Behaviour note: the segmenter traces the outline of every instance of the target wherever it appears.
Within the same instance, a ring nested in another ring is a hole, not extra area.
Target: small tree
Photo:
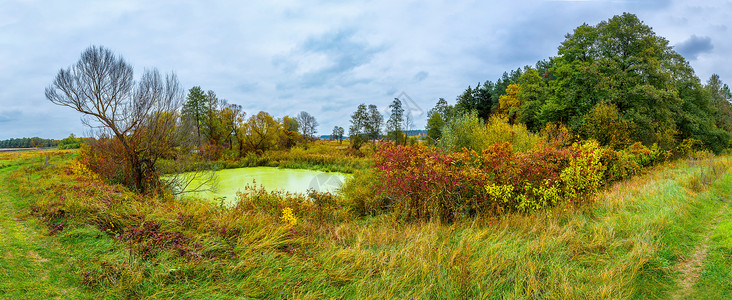
[[[372,104],[368,106],[368,115],[365,127],[367,137],[373,141],[375,146],[375,141],[381,137],[381,128],[383,124],[383,117],[379,111],[376,105]]]
[[[387,135],[388,139],[393,140],[397,144],[402,144],[402,135],[403,137],[402,125],[404,121],[404,110],[401,101],[396,97],[393,102],[388,106],[391,110],[391,114],[389,119],[386,124]]]
[[[339,144],[343,142],[342,141],[344,134],[344,128],[339,126],[335,126],[331,135],[331,139],[338,140],[339,142]]]
[[[449,116],[453,114],[453,107],[449,105],[444,98],[440,98],[434,107],[428,113],[428,118],[426,126],[428,141],[433,144],[437,143],[437,142],[442,136],[442,130],[444,126],[447,122],[449,118]]]
[[[351,116],[351,125],[349,128],[349,138],[352,148],[359,149],[363,141],[367,139],[366,126],[368,122],[369,116],[367,110],[366,104],[360,104],[355,112]]]
[[[295,119],[299,125],[300,132],[306,139],[315,140],[315,133],[317,133],[317,129],[318,123],[314,117],[305,111],[301,111],[296,117]]]

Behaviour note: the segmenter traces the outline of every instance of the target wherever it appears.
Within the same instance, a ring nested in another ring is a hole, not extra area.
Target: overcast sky
[[[330,134],[335,124],[348,129],[350,116],[359,103],[376,104],[383,110],[396,96],[406,101],[414,115],[417,129],[424,128],[427,112],[441,96],[451,103],[469,85],[499,78],[503,72],[554,56],[565,35],[583,23],[594,25],[624,12],[634,13],[687,58],[703,82],[716,72],[724,82],[732,82],[732,35],[727,23],[732,13],[732,1],[622,1],[393,1],[156,1],[26,1],[2,0],[0,6],[0,138],[29,137],[63,138],[71,134],[84,135],[89,132],[80,122],[80,114],[68,108],[54,105],[44,97],[44,88],[50,85],[58,71],[77,62],[82,51],[91,45],[101,45],[124,57],[136,70],[136,78],[147,68],[156,68],[163,72],[175,72],[186,90],[197,85],[206,90],[213,90],[221,98],[243,106],[248,115],[264,110],[277,118],[305,110],[319,121],[318,134]]]

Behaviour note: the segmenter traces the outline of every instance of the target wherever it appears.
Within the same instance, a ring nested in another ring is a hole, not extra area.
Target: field
[[[181,201],[164,197],[142,197],[120,186],[105,185],[76,161],[75,151],[0,153],[0,256],[0,298],[45,298],[110,299],[149,298],[213,299],[264,298],[422,298],[569,299],[676,298],[723,299],[732,297],[732,287],[729,283],[732,267],[732,213],[728,206],[732,196],[732,160],[727,156],[684,159],[654,167],[642,175],[617,183],[602,191],[591,204],[580,206],[562,205],[530,213],[511,213],[498,217],[447,222],[433,221],[406,222],[389,214],[366,216],[355,213],[345,199],[323,195],[281,195],[255,189],[241,196],[240,204],[229,209],[206,201]]]

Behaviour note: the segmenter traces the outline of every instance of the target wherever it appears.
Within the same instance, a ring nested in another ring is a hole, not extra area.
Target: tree
[[[227,142],[229,150],[233,149],[234,141],[236,138],[238,129],[238,125],[246,113],[242,111],[242,106],[235,104],[226,104],[220,113],[221,122],[224,134],[224,140]]]
[[[209,144],[218,148],[223,143],[226,132],[221,115],[221,107],[225,107],[227,105],[225,100],[220,100],[217,96],[214,91],[210,90],[206,93],[204,105],[205,105],[205,114],[204,121],[205,135]]]
[[[495,85],[490,81],[486,81],[485,84],[478,83],[475,88],[468,87],[457,99],[456,109],[462,113],[467,113],[474,110],[478,113],[478,116],[484,119],[488,119],[491,113],[497,106],[497,96],[494,97],[494,91]]]
[[[404,116],[404,127],[406,131],[411,131],[414,126],[414,118],[411,111],[407,111],[407,112]]]
[[[76,137],[73,133],[68,136],[70,137],[65,138],[60,141],[59,140],[58,147],[60,149],[75,149],[80,148],[83,143],[84,143],[84,139]]]
[[[369,117],[367,110],[367,106],[364,104],[360,104],[355,112],[351,116],[349,131],[349,138],[352,148],[359,149],[364,141],[367,140],[366,127]]]
[[[602,145],[617,149],[621,149],[631,144],[630,133],[633,131],[632,124],[622,119],[620,114],[614,104],[602,103],[597,105],[587,114],[580,131],[588,139],[595,139]]]
[[[133,68],[122,59],[104,47],[91,46],[84,51],[76,65],[60,70],[51,86],[46,88],[45,93],[48,100],[55,104],[72,108],[85,116],[84,123],[90,127],[100,129],[102,133],[112,135],[121,146],[124,163],[128,176],[125,181],[132,188],[142,193],[153,191],[160,187],[159,175],[156,167],[157,159],[170,151],[172,146],[170,138],[177,122],[177,111],[182,104],[183,92],[175,75],[169,74],[163,79],[157,70],[145,71],[136,87],[133,80]]]
[[[239,135],[243,135],[241,139],[248,150],[253,151],[260,154],[264,151],[274,148],[277,144],[281,126],[272,116],[265,112],[261,111],[259,113],[250,117],[247,122],[242,125]]]
[[[396,97],[393,102],[388,106],[391,110],[391,114],[389,119],[386,124],[387,138],[395,142],[395,144],[401,144],[404,142],[403,139],[404,134],[402,130],[402,125],[404,121],[404,110],[401,101]]]
[[[657,143],[663,148],[672,148],[683,138],[699,138],[708,146],[725,137],[708,123],[708,102],[700,91],[701,87],[691,68],[681,55],[675,52],[666,39],[657,35],[633,14],[625,13],[593,26],[582,25],[566,36],[565,41],[560,45],[557,57],[552,59],[550,71],[555,77],[548,90],[545,103],[541,108],[537,118],[544,122],[564,122],[574,131],[579,133],[586,115],[599,103],[614,104],[622,119],[634,124],[633,139],[648,145]]]
[[[453,114],[454,109],[450,104],[449,106],[447,102],[444,98],[440,98],[434,107],[428,113],[428,118],[427,123],[425,128],[427,132],[428,141],[433,144],[437,143],[437,142],[442,136],[442,129],[448,120]]]
[[[506,90],[506,94],[499,97],[499,115],[506,118],[510,124],[514,124],[516,121],[519,108],[522,104],[518,97],[519,90],[520,88],[518,84],[509,84]]]
[[[200,146],[201,136],[201,129],[204,125],[204,120],[207,113],[205,104],[206,100],[206,96],[203,90],[198,86],[194,86],[189,91],[187,98],[187,100],[183,106],[182,115],[183,120],[192,126],[195,131],[198,145]]]
[[[298,132],[299,124],[297,120],[288,116],[283,117],[281,122],[282,126],[282,132],[280,146],[284,149],[289,149],[295,145],[297,140],[299,136]]]
[[[365,124],[365,130],[368,138],[372,140],[375,146],[376,140],[380,138],[381,134],[381,128],[383,124],[383,117],[379,111],[376,105],[372,104],[368,106],[368,116],[367,120]]]
[[[339,126],[335,126],[332,133],[331,134],[331,139],[338,140],[339,142],[339,144],[343,142],[342,141],[344,134],[344,128]]]
[[[314,117],[305,111],[301,111],[296,117],[297,122],[299,126],[301,134],[308,139],[313,140],[315,139],[315,133],[317,133],[317,129],[318,123]]]
[[[530,67],[526,67],[523,73],[518,80],[519,90],[517,94],[517,98],[521,105],[517,113],[517,118],[518,122],[524,123],[528,128],[534,132],[538,132],[542,127],[543,125],[538,118],[538,115],[542,106],[546,102],[547,88],[548,84],[540,75],[538,70]],[[542,62],[536,64],[540,66]],[[544,73],[548,74],[545,69]]]
[[[704,87],[710,97],[712,108],[714,112],[715,122],[717,127],[732,133],[732,94],[728,86],[722,82],[717,74],[712,74],[705,87]]]

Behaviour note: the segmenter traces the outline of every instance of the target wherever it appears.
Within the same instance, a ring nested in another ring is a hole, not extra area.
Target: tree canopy
[[[685,139],[699,140],[709,149],[718,152],[729,146],[732,117],[729,102],[717,99],[729,99],[729,89],[714,75],[704,87],[686,60],[671,47],[666,39],[660,36],[633,14],[625,13],[593,25],[583,24],[568,34],[558,48],[557,56],[537,62],[535,67],[528,66],[505,74],[495,84],[488,81],[482,86],[470,87],[458,97],[456,107],[460,112],[474,111],[485,121],[492,115],[501,115],[510,121],[524,123],[530,130],[537,132],[547,123],[563,123],[582,137],[597,139],[602,143],[616,146],[633,142],[641,142],[646,145],[658,144],[662,148],[670,149]],[[491,103],[490,110],[486,112],[487,103]],[[429,129],[439,122],[435,119]],[[620,130],[625,132],[606,132]]]

